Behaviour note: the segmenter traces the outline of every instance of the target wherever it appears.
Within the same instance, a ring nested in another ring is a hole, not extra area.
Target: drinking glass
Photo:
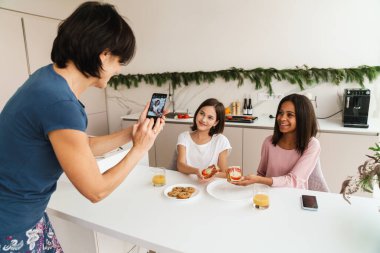
[[[269,206],[269,186],[264,184],[254,184],[253,195],[253,206],[257,209],[263,210],[268,208]]]
[[[161,167],[156,167],[158,168],[153,168],[153,172],[152,181],[153,186],[158,187],[164,186],[166,183],[166,169]]]

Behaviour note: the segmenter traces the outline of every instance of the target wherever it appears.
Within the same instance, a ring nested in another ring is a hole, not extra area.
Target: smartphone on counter
[[[302,209],[314,211],[317,211],[318,209],[318,205],[317,201],[316,196],[310,195],[302,195],[301,198],[301,205]]]
[[[167,94],[159,93],[153,93],[150,103],[147,115],[147,118],[153,118],[154,120],[155,123],[157,119],[157,118],[161,118],[163,115],[164,110],[167,98]]]

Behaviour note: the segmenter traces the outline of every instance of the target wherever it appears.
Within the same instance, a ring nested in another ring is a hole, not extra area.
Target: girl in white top
[[[222,177],[224,177],[228,166],[227,159],[231,146],[228,140],[222,133],[224,129],[225,112],[224,105],[216,99],[211,98],[204,101],[198,108],[195,113],[192,128],[191,126],[192,132],[184,132],[179,135],[177,143],[177,170],[186,174],[196,174],[201,182],[206,180],[202,175],[201,171],[211,165],[216,165],[222,170],[215,175]]]

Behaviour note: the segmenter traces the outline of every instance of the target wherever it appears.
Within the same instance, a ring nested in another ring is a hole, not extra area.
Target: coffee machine
[[[368,89],[344,89],[343,113],[343,123],[344,127],[368,128],[370,126],[367,124],[368,118],[369,107],[370,101],[370,97],[371,91]]]

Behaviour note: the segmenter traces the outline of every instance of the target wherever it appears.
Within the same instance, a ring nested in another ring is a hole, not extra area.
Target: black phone
[[[167,98],[167,94],[159,93],[153,93],[150,103],[149,108],[147,114],[147,118],[153,118],[154,120],[155,123],[158,117],[159,118],[163,116],[164,109],[166,102]]]
[[[316,196],[310,195],[302,195],[301,198],[301,207],[306,210],[318,211],[318,205],[317,201]]]

